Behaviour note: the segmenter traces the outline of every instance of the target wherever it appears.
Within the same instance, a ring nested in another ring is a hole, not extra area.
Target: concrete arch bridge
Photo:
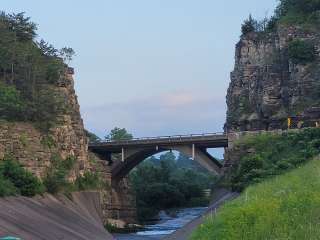
[[[175,150],[197,161],[204,167],[210,171],[219,174],[221,173],[222,163],[210,155],[207,150],[209,148],[224,148],[228,147],[228,135],[224,133],[209,133],[205,134],[180,135],[159,137],[141,138],[137,138],[129,140],[109,141],[89,144],[89,150],[97,155],[102,159],[108,161],[111,166],[112,183],[117,183],[129,173],[134,167],[147,158],[153,155],[164,151]],[[117,154],[121,155],[121,161],[112,161],[111,154]]]

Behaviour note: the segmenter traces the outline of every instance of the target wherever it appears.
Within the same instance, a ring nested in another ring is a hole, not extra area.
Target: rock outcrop
[[[288,27],[279,25],[275,31],[259,33],[252,32],[244,35],[236,46],[235,62],[235,66],[234,70],[231,74],[231,81],[227,95],[227,119],[225,129],[229,131],[273,130],[287,127],[287,118],[293,118],[297,126],[300,120],[300,124],[307,124],[311,126],[315,126],[320,118],[320,62],[319,58],[320,38],[317,33],[304,30],[300,27]],[[315,60],[308,63],[295,63],[289,58],[288,47],[291,42],[296,40],[311,42],[315,48]]]
[[[134,223],[136,214],[134,195],[130,191],[126,179],[119,186],[112,188],[110,168],[107,163],[88,152],[88,139],[85,132],[83,122],[80,113],[80,108],[74,88],[73,70],[69,68],[66,72],[65,76],[61,77],[54,89],[64,101],[64,105],[68,106],[68,111],[62,111],[57,117],[57,121],[55,126],[44,132],[35,127],[31,122],[14,122],[0,121],[0,159],[4,159],[5,155],[9,155],[20,162],[24,167],[40,178],[44,177],[48,168],[51,164],[52,159],[57,155],[63,159],[73,156],[76,160],[73,168],[69,175],[69,180],[72,181],[78,176],[82,174],[86,171],[92,171],[99,172],[106,183],[109,187],[101,191],[100,195],[101,199],[102,215],[102,219],[105,225],[110,219],[119,219],[123,220],[127,223]]]
[[[80,115],[79,106],[74,88],[74,81],[72,75],[68,70],[63,78],[61,78],[57,86],[55,86],[55,90],[62,96],[65,103],[68,107],[68,112],[62,112],[57,118],[56,126],[51,128],[48,132],[39,131],[32,123],[22,122],[8,122],[4,121],[0,122],[0,160],[7,154],[16,159],[25,167],[39,177],[42,178],[45,174],[46,169],[50,165],[52,157],[57,154],[63,159],[71,156],[76,158],[76,164],[70,175],[71,180],[90,167],[87,148],[88,141],[84,129],[83,122]]]

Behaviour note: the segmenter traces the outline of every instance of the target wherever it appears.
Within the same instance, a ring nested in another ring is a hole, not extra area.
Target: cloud
[[[115,126],[126,128],[137,137],[182,134],[210,132],[222,131],[223,126],[225,119],[225,97],[217,95],[213,96],[207,92],[195,92],[171,92],[156,96],[151,96],[124,102],[112,103],[108,103],[92,107],[83,107],[82,112],[86,127],[100,136],[103,136]]]

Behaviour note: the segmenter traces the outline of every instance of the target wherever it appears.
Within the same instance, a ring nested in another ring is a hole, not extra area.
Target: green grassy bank
[[[272,240],[276,239],[305,240],[320,239],[320,171],[319,144],[319,129],[308,129],[298,133],[292,133],[275,136],[269,135],[259,136],[246,141],[257,150],[249,156],[244,156],[237,167],[238,171],[231,179],[232,186],[240,186],[235,183],[236,178],[241,185],[246,187],[239,198],[226,204],[220,209],[215,217],[210,217],[192,235],[192,240],[234,240],[243,239],[247,240],[268,239]],[[239,178],[240,174],[247,174],[246,178]],[[260,164],[252,164],[258,160]],[[255,177],[249,174],[255,172]],[[268,137],[271,142],[267,144]],[[273,170],[267,171],[267,167]]]

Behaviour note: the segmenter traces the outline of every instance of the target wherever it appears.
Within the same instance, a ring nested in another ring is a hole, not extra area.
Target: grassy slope
[[[268,180],[264,182],[247,188],[239,198],[223,206],[215,218],[210,218],[193,234],[192,239],[197,240],[212,240],[217,239],[221,240],[228,239],[243,239],[247,240],[254,239],[295,239],[299,240],[306,239],[310,240],[315,239],[320,239],[320,160],[316,158],[305,165],[280,176]]]

